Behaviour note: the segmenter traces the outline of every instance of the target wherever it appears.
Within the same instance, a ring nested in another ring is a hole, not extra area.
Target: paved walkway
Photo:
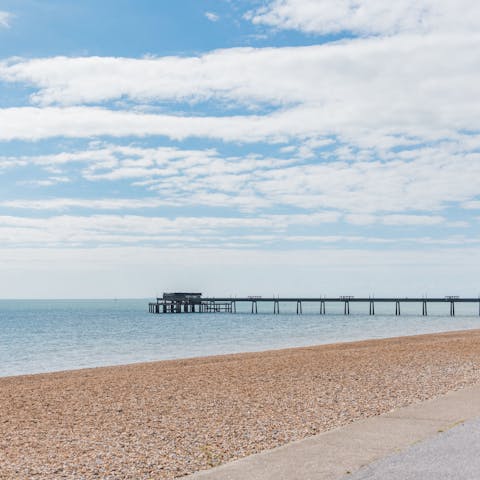
[[[334,430],[236,461],[190,476],[190,480],[324,480],[357,479],[405,479],[452,478],[426,474],[419,477],[408,477],[403,474],[397,477],[385,475],[386,468],[397,468],[402,458],[419,459],[419,455],[414,449],[406,451],[402,455],[414,455],[410,457],[395,456],[389,459],[384,458],[403,451],[413,445],[433,437],[441,441],[439,434],[467,421],[480,417],[480,386],[472,387],[412,406],[399,409],[384,415],[356,422],[345,427]],[[469,436],[478,423],[465,425],[465,429],[454,429],[442,444],[445,452],[449,449],[448,445],[452,442],[450,435],[456,435],[458,431],[464,433],[463,442],[470,443]],[[433,453],[435,446],[427,442],[424,447]],[[456,475],[455,479],[469,479],[472,477]],[[435,461],[431,456],[428,464],[431,468]],[[385,463],[371,464],[383,458]],[[473,452],[465,452],[469,460]],[[366,466],[377,470],[368,471]],[[478,473],[474,479],[480,478]]]
[[[430,439],[409,448],[400,454],[392,455],[363,468],[356,474],[343,477],[349,480],[423,480],[427,479],[442,480],[478,480],[480,476],[480,420],[477,419],[455,427]]]

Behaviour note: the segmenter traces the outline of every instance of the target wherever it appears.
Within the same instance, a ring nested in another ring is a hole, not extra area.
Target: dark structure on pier
[[[335,297],[266,297],[254,296],[234,298],[228,297],[203,297],[201,293],[175,292],[177,293],[165,293],[153,303],[149,303],[149,313],[212,313],[223,312],[236,313],[238,303],[248,304],[252,314],[258,314],[258,303],[270,303],[273,307],[273,314],[280,314],[280,303],[296,303],[296,314],[302,314],[302,304],[307,303],[317,303],[319,307],[318,314],[326,315],[326,303],[343,303],[343,314],[350,315],[350,303],[367,303],[369,307],[369,315],[375,315],[375,303],[390,303],[395,305],[395,315],[399,316],[401,312],[401,304],[410,303],[417,303],[422,305],[422,316],[428,316],[428,304],[435,303],[449,304],[450,315],[455,316],[455,305],[459,303],[478,303],[480,316],[480,298],[463,298],[458,296],[409,298],[389,297],[382,298],[345,296]]]
[[[173,293],[164,293],[162,297],[157,299],[156,303],[149,303],[149,313],[197,313],[195,312],[203,313],[232,312],[232,302],[230,301],[225,302],[213,301],[208,301],[202,300],[202,293],[180,292]]]

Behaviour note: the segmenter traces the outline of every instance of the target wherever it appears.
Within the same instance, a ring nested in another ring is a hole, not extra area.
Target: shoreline
[[[81,478],[170,479],[272,448],[353,422],[472,385],[480,382],[480,329],[335,343],[314,346],[160,361],[5,377],[0,377],[0,441],[3,457],[0,461],[0,478]]]
[[[326,343],[319,343],[310,345],[272,348],[264,350],[250,350],[237,352],[174,358],[143,361],[83,367],[70,369],[7,375],[0,375],[0,381],[7,379],[11,379],[23,377],[31,377],[47,375],[64,374],[81,372],[86,371],[95,371],[101,369],[123,368],[133,366],[153,366],[160,363],[181,362],[202,360],[220,358],[273,353],[276,352],[285,352],[306,349],[329,347],[339,347],[343,345],[356,344],[361,344],[367,342],[390,340],[412,339],[435,335],[462,334],[467,334],[471,332],[480,332],[480,328],[473,329],[451,330],[447,330],[435,332],[387,337],[370,338],[358,340],[350,340]]]

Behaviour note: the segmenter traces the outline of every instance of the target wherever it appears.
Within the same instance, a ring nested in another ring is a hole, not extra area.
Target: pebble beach
[[[480,330],[465,331],[250,353],[11,377],[0,378],[0,479],[172,479],[347,424],[362,418],[376,415],[480,382]]]

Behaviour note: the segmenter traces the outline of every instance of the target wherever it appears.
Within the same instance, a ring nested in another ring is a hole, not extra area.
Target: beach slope
[[[0,479],[60,479],[167,479],[177,477],[296,440],[366,417],[376,415],[480,382],[480,330],[475,330],[272,351],[230,355],[4,378],[0,380]]]

